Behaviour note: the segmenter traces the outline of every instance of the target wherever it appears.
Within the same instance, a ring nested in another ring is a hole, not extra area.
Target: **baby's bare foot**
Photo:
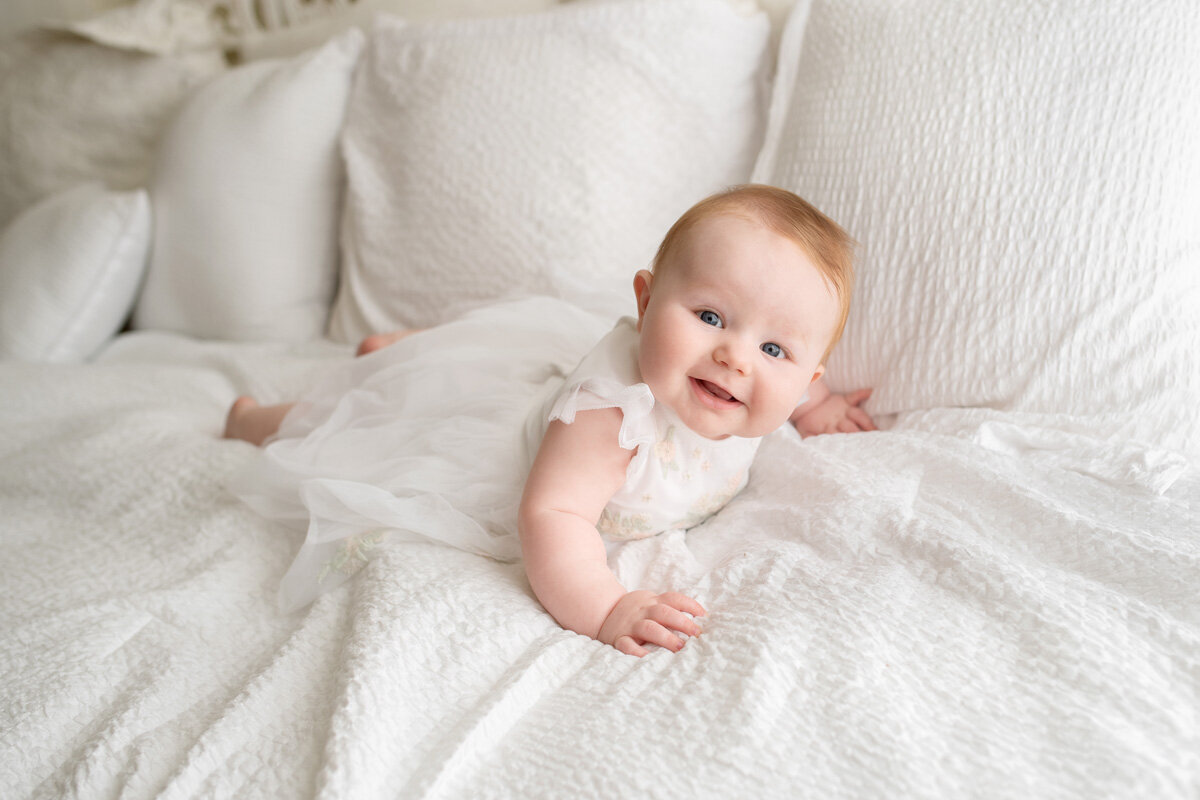
[[[240,396],[232,404],[228,413],[223,438],[232,439],[240,439],[258,445],[262,443],[262,438],[255,438],[256,431],[251,423],[251,415],[247,413],[259,407],[258,402],[251,396]]]
[[[363,356],[393,344],[419,331],[421,329],[408,329],[379,334],[372,334],[363,339],[356,352],[356,356]]]
[[[284,403],[261,407],[253,397],[243,396],[237,398],[231,406],[227,417],[224,437],[246,441],[259,446],[277,433],[284,419],[293,407],[295,403]]]
[[[363,339],[360,344],[356,352],[356,356],[363,356],[375,351],[381,349],[391,343],[389,336],[384,334],[373,334]]]

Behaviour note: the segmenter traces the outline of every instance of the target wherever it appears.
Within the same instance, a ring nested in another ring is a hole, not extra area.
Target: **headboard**
[[[560,0],[200,0],[211,7],[239,60],[290,55],[318,44],[338,32],[354,25],[365,27],[378,12],[391,12],[413,20],[469,16],[487,16],[543,10],[558,4]]]

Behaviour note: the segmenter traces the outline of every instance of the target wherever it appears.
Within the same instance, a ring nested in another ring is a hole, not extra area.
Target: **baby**
[[[802,434],[875,429],[860,405],[870,391],[833,395],[821,380],[826,360],[845,326],[852,287],[852,241],[837,225],[793,193],[752,184],[713,195],[686,212],[666,234],[651,267],[634,276],[637,318],[624,317],[563,377],[582,333],[594,327],[585,313],[562,301],[540,298],[497,305],[428,331],[368,338],[359,350],[367,354],[305,403],[262,407],[249,398],[235,400],[227,419],[225,437],[267,444],[263,462],[234,482],[233,490],[267,517],[308,522],[308,537],[281,588],[285,605],[297,606],[360,567],[384,538],[437,540],[498,558],[522,558],[533,593],[560,625],[640,657],[651,644],[678,652],[705,610],[689,595],[625,589],[608,568],[606,544],[700,524],[744,488],[759,439],[790,420]]]

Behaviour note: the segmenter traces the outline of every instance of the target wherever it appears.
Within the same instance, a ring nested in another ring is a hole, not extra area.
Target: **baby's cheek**
[[[659,325],[659,329],[652,332],[653,336],[644,336],[639,353],[639,363],[644,381],[650,378],[662,379],[674,364],[678,362],[680,349],[679,343],[669,331],[663,331]]]
[[[661,360],[652,360],[642,368],[642,379],[650,389],[652,394],[659,400],[665,400],[670,383],[669,378],[669,370],[665,369]]]
[[[660,378],[661,368],[661,359],[659,355],[648,348],[643,347],[639,352],[638,365],[642,381],[648,385],[653,393],[657,396],[658,388],[661,382]]]
[[[784,424],[802,400],[804,390],[791,385],[776,387],[773,391],[767,392],[767,396],[759,406],[760,415],[759,421],[768,432]]]

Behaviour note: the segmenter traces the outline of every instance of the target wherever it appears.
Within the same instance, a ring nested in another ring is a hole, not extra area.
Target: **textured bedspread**
[[[275,612],[274,590],[300,540],[263,521],[222,491],[221,482],[254,455],[250,445],[217,439],[226,406],[238,392],[283,400],[305,385],[310,370],[347,353],[330,345],[291,348],[205,344],[140,333],[118,341],[95,366],[64,368],[0,365],[0,784],[6,797],[757,797],[1195,797],[1200,794],[1200,474],[1172,455],[1105,443],[1078,423],[963,410],[931,411],[894,420],[888,432],[809,439],[778,433],[764,444],[747,492],[695,530],[627,544],[611,562],[627,585],[692,591],[710,611],[704,634],[675,655],[657,650],[641,661],[559,628],[534,599],[520,568],[434,545],[397,545],[342,589],[295,616]]]

